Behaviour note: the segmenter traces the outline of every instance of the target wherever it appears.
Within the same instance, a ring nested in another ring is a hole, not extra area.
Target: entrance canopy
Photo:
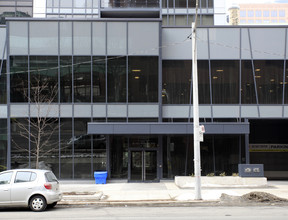
[[[193,123],[108,123],[88,122],[88,134],[193,134]],[[220,123],[199,123],[205,126],[205,134],[249,134],[250,132],[249,126],[249,122],[234,123]]]

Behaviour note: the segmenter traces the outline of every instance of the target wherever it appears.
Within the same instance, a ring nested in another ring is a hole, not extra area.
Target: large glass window
[[[10,1],[12,0],[8,1],[2,1],[0,4],[0,24],[5,24],[5,17],[32,17],[33,13],[32,12],[33,4],[33,0],[28,0],[22,1],[18,0]]]
[[[91,23],[89,22],[74,22],[73,25],[73,50],[75,55],[84,55],[91,54]]]
[[[7,75],[6,64],[6,60],[2,60],[4,61],[0,61],[0,67],[2,63],[2,69],[0,73],[0,104],[6,104],[7,102],[7,88],[6,83]]]
[[[57,118],[47,118],[41,117],[43,118],[32,118],[31,117],[30,128],[29,134],[27,131],[21,131],[26,137],[30,137],[31,148],[30,153],[31,151],[31,167],[34,168],[36,167],[37,155],[37,151],[39,151],[39,157],[38,155],[39,163],[39,169],[51,169],[57,176],[59,172],[59,127]],[[41,138],[38,137],[38,134],[40,134]],[[41,123],[39,123],[39,119],[40,119]]]
[[[74,102],[91,102],[91,57],[89,56],[75,56],[74,59]]]
[[[93,135],[93,171],[106,171],[107,169],[106,164],[107,166],[107,162],[106,145],[106,136],[104,135]]]
[[[74,145],[74,177],[77,178],[92,178],[91,165],[91,154],[92,156],[91,147],[91,135],[87,135],[87,123],[91,121],[90,119],[84,118],[74,119],[74,135],[73,139]]]
[[[188,104],[190,99],[191,77],[192,65],[190,60],[165,60],[162,65],[163,67],[163,75],[162,96],[164,104]],[[210,95],[209,72],[209,68],[208,61],[203,61],[199,60],[197,66],[198,64],[198,68],[199,102],[201,104],[210,104]]]
[[[179,1],[175,1],[175,8],[187,8],[187,0],[177,0]]]
[[[11,56],[10,59],[10,96],[11,102],[27,102],[28,100],[28,57],[26,56]]]
[[[29,145],[29,140],[22,136],[21,135],[20,131],[22,131],[21,127],[28,129],[29,129],[29,124],[27,119],[17,119],[17,120],[12,118],[11,121],[11,167],[12,169],[21,168],[29,168],[30,155],[29,150],[30,152]]]
[[[256,104],[256,100],[255,87],[253,73],[252,65],[252,61],[250,60],[243,60],[241,64],[241,71],[242,69],[241,76],[241,103],[244,104]]]
[[[236,61],[230,60],[232,61],[224,60],[212,60],[211,62],[212,92],[212,103],[215,104],[235,104],[239,103],[239,61],[234,60]]]
[[[72,54],[72,22],[60,22],[60,54],[63,55],[68,55]]]
[[[57,102],[58,98],[58,56],[30,56],[30,94],[31,102],[39,103],[46,102]]]
[[[106,73],[105,75],[106,69],[106,61],[105,57],[93,57],[93,70],[92,68],[93,74],[93,102],[105,102],[106,100]]]
[[[72,57],[70,56],[61,56],[60,59],[60,102],[66,102],[71,103],[72,101]]]
[[[57,55],[58,53],[58,23],[56,22],[42,22],[36,21],[38,22],[30,22],[30,54],[33,55],[43,54],[44,55]]]
[[[128,100],[130,102],[158,102],[158,57],[150,57],[130,56],[128,59],[129,73],[129,77],[128,86],[129,84],[128,93],[129,91]]]
[[[280,60],[255,60],[254,63],[254,67],[256,82],[258,96],[259,104],[282,104],[283,92],[283,83],[281,84],[283,81],[284,61]]]
[[[191,77],[191,73],[192,69],[190,60],[164,60],[162,65],[163,71],[163,82],[162,89],[163,87],[162,93],[163,103],[166,104],[189,104]]]
[[[284,92],[285,90],[284,99],[284,104],[288,104],[288,72],[287,67],[288,63],[286,60],[286,64],[285,77],[284,82],[282,82],[283,85],[283,83],[285,84],[285,88]],[[281,82],[279,83],[281,84]]]
[[[199,104],[209,104],[211,103],[210,98],[210,90],[209,71],[209,65],[208,61],[204,60],[200,60],[197,62],[198,74],[198,86],[199,100]]]
[[[0,172],[7,169],[6,165],[7,163],[7,120],[5,119],[0,119]]]
[[[108,57],[107,66],[108,64],[108,70],[107,83],[108,89],[107,87],[108,93],[108,102],[126,102],[126,94],[127,90],[126,79],[126,57]]]
[[[60,175],[61,179],[72,179],[73,175],[73,143],[74,139],[72,136],[72,119],[65,119],[61,118],[60,127],[61,142],[60,145],[61,145],[60,160],[61,165],[60,169],[61,173]]]
[[[230,176],[234,173],[238,173],[239,155],[239,137],[238,137],[234,135],[229,136],[227,135],[225,136],[214,136],[215,159],[215,169],[216,175],[220,175],[221,173],[225,173],[225,175],[229,175]]]
[[[110,157],[111,173],[111,178],[116,178],[120,179],[122,178],[127,179],[128,177],[128,138],[126,138],[122,136],[110,136],[110,151],[111,159]]]
[[[20,22],[16,21],[18,22],[10,22],[9,25],[9,40],[10,54],[13,55],[19,55],[28,54],[28,22]]]

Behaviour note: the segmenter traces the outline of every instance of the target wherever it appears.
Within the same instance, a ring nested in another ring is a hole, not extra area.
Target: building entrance
[[[130,156],[130,181],[138,181],[142,182],[151,181],[157,181],[157,151],[152,151],[143,150],[139,151],[131,151]]]
[[[131,138],[130,141],[129,153],[128,172],[129,173],[128,178],[128,182],[155,182],[159,181],[158,175],[157,162],[158,148],[157,139],[137,138]]]

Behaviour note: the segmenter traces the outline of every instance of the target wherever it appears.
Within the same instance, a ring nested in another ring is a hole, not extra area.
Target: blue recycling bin
[[[107,171],[97,171],[95,172],[94,173],[95,183],[98,184],[106,184],[107,175]]]

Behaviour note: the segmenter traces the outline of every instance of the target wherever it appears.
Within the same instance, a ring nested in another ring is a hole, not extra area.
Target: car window
[[[8,172],[6,173],[0,174],[0,185],[5,184],[10,184],[11,178],[13,173],[12,172]]]
[[[47,182],[58,182],[58,181],[55,175],[51,172],[46,172],[45,175]]]
[[[18,171],[16,175],[15,180],[14,182],[16,183],[27,182],[31,182],[35,180],[37,176],[36,173],[25,171]]]

